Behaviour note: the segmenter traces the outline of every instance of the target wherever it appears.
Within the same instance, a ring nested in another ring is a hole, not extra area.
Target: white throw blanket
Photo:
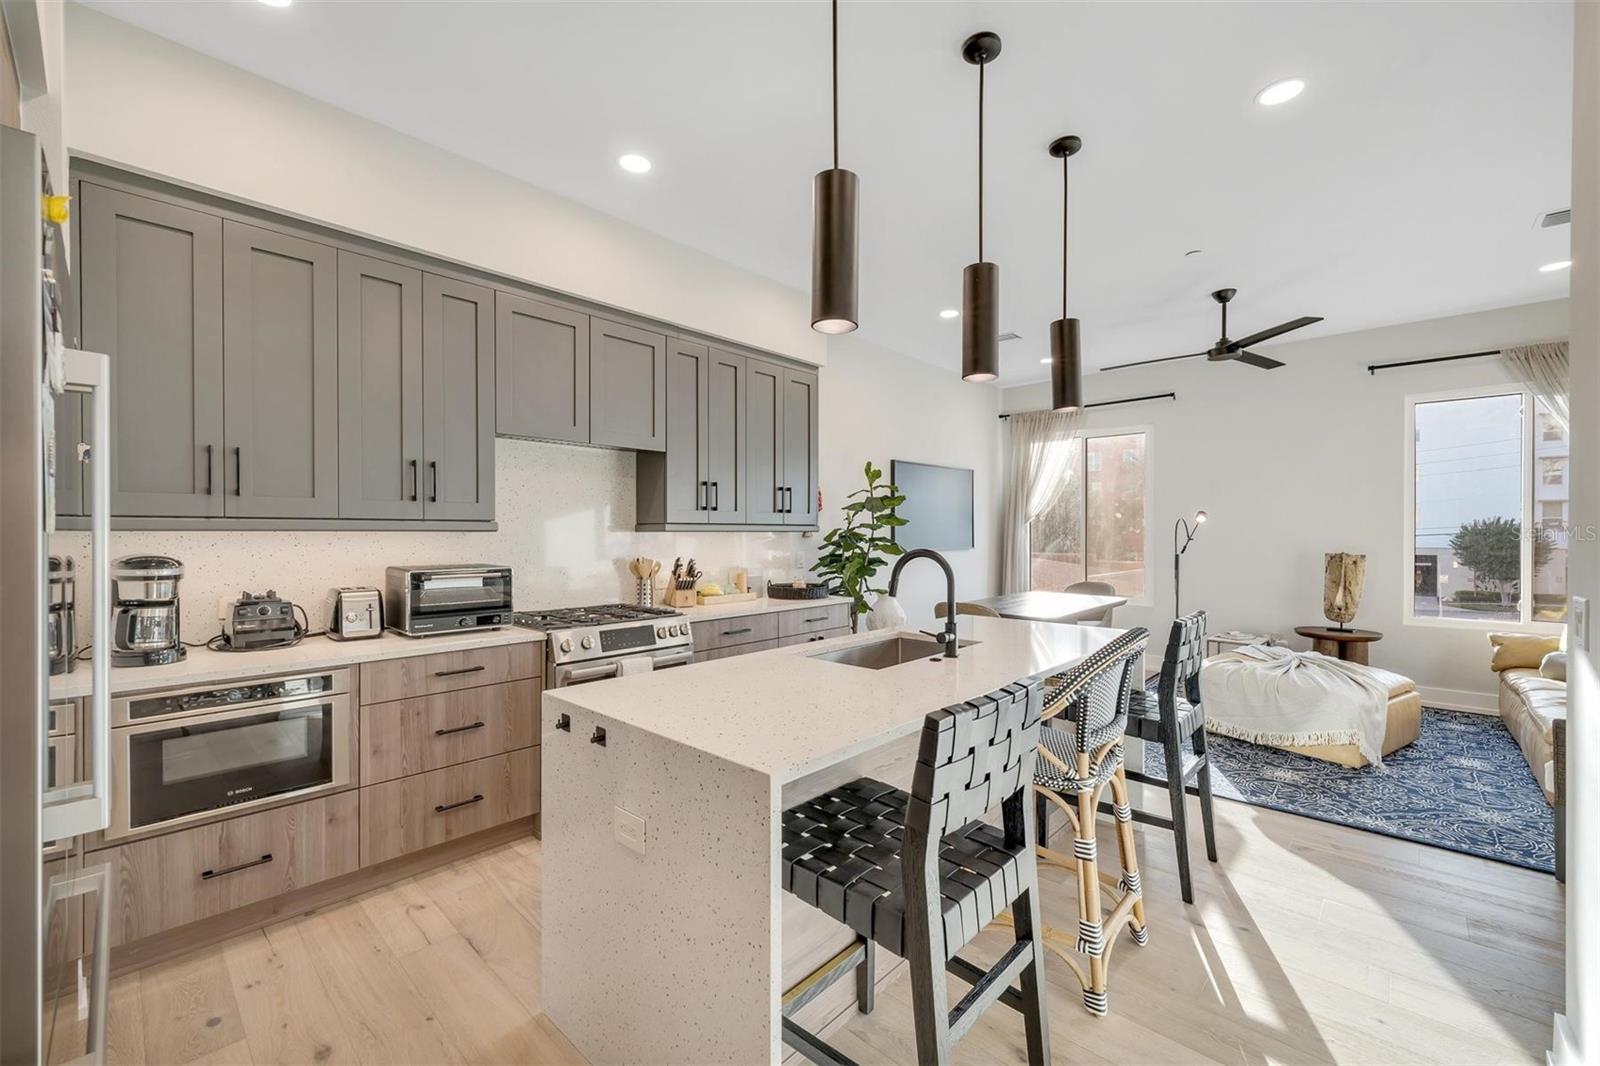
[[[1252,645],[1234,649],[1231,656],[1206,662],[1199,676],[1208,732],[1269,746],[1355,745],[1372,766],[1381,766],[1389,694],[1388,687],[1371,668],[1313,652],[1299,652],[1284,647]]]

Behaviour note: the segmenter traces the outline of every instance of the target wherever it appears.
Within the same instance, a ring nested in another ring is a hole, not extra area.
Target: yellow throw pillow
[[[1562,638],[1559,634],[1543,635],[1516,633],[1489,633],[1488,638],[1494,650],[1490,666],[1496,672],[1515,668],[1538,669],[1545,655],[1551,652],[1559,650]]]

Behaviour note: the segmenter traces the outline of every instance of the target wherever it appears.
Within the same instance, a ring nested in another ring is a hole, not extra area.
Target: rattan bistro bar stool
[[[783,812],[782,873],[786,890],[855,930],[858,940],[788,991],[783,998],[783,1040],[813,1062],[834,1066],[851,1061],[793,1021],[792,1014],[839,978],[855,973],[859,1008],[870,1012],[874,944],[906,958],[910,965],[919,1063],[948,1063],[954,1046],[996,999],[1022,1013],[1030,1064],[1049,1063],[1040,912],[1033,848],[1033,811],[1026,798],[1033,778],[1040,727],[1041,685],[1034,679],[931,714],[925,720],[911,793],[863,777]],[[1014,915],[1015,943],[988,972],[956,955],[1008,906]],[[973,985],[952,1010],[948,1004],[946,970]],[[980,819],[998,806],[1004,829]]]
[[[1142,627],[1127,630],[1076,667],[1047,681],[1040,755],[1034,778],[1036,795],[1065,812],[1074,834],[1071,856],[1038,844],[1039,861],[1076,872],[1078,883],[1079,917],[1076,938],[1048,926],[1042,931],[1046,945],[1066,963],[1082,985],[1084,1006],[1097,1017],[1108,1013],[1108,969],[1117,927],[1126,920],[1135,943],[1143,946],[1148,938],[1123,759],[1122,737],[1127,723],[1134,676],[1149,635]],[[1122,870],[1114,883],[1106,876],[1104,885],[1115,895],[1108,915],[1104,908],[1097,850],[1096,822],[1101,794],[1110,787]],[[1047,722],[1064,716],[1072,718],[1055,727]],[[1106,926],[1113,928],[1112,940],[1106,940]]]

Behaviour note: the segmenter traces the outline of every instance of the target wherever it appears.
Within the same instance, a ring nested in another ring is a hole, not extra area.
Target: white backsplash
[[[506,439],[496,440],[497,532],[321,531],[122,531],[113,534],[112,556],[151,552],[176,557],[186,566],[180,589],[183,637],[194,642],[218,633],[218,606],[245,591],[264,592],[269,588],[307,608],[317,629],[323,624],[316,618],[329,587],[345,585],[383,586],[386,566],[479,562],[512,567],[515,604],[522,609],[634,600],[634,584],[626,562],[638,555],[661,559],[665,571],[675,557],[694,558],[710,580],[725,584],[729,567],[741,566],[770,578],[799,577],[815,557],[819,538],[795,533],[636,533],[635,456],[633,452]],[[81,566],[87,565],[87,535],[65,531],[52,537],[51,553],[75,556]],[[88,611],[79,610],[80,639],[87,640]]]

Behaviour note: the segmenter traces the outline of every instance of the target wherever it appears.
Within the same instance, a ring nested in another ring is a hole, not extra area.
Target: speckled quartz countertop
[[[688,667],[547,692],[547,707],[554,700],[766,774],[781,784],[916,731],[926,713],[991,692],[1005,685],[1082,659],[1115,637],[1120,630],[1054,623],[1040,623],[962,616],[959,628],[964,645],[956,659],[918,660],[878,671],[817,658],[818,654],[891,636],[884,632],[860,634],[708,662]]]
[[[765,598],[726,604],[680,608],[681,612],[692,622],[722,618],[817,608],[835,605],[848,605],[851,601],[845,597],[828,596],[819,599],[791,600]]]
[[[191,647],[184,661],[161,666],[112,668],[111,675],[112,693],[129,693],[273,675],[288,672],[352,665],[364,662],[523,643],[543,642],[544,633],[518,627],[410,639],[392,632],[364,640],[336,641],[324,636],[309,637],[292,647],[250,652],[227,652]],[[84,659],[71,674],[50,677],[50,699],[65,699],[83,697],[91,691],[90,664]]]

